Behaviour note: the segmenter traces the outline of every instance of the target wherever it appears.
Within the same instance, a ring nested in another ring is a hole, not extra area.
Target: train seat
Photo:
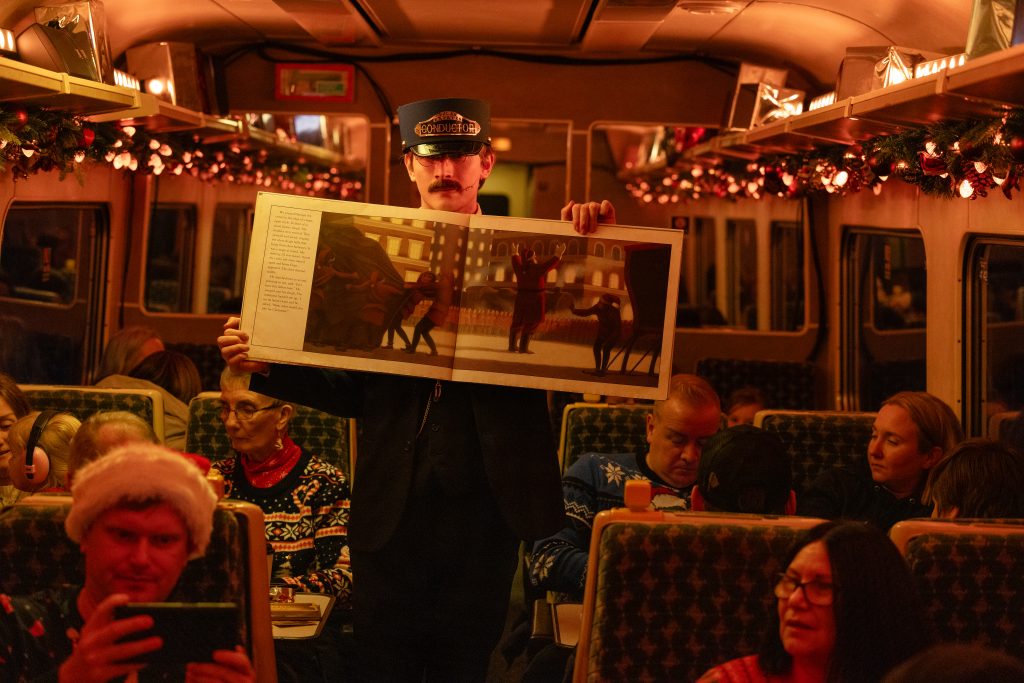
[[[697,361],[695,373],[704,378],[714,387],[724,403],[734,390],[747,386],[756,387],[765,393],[771,408],[795,410],[811,410],[816,408],[816,368],[812,363],[718,358],[705,357]]]
[[[926,609],[941,640],[980,644],[1005,651],[1017,657],[1024,656],[1024,520],[919,520],[900,521],[890,531],[890,536],[906,559],[916,580]]]
[[[652,405],[636,404],[573,403],[566,406],[563,412],[558,453],[559,462],[563,473],[583,454],[589,452],[613,453],[634,452],[646,452],[646,415],[652,411]]]
[[[163,398],[159,391],[146,389],[119,389],[88,386],[44,385],[27,385],[21,385],[34,410],[54,410],[71,413],[83,421],[97,412],[114,411],[127,411],[138,415],[153,426],[154,431],[159,441],[163,442],[165,435]]]
[[[617,509],[598,513],[593,526],[574,681],[653,680],[691,681],[719,662],[755,652],[774,611],[773,587],[787,550],[802,531],[822,521],[808,518],[709,513],[671,513],[645,510],[644,495],[634,491],[645,490],[647,504],[650,500],[650,482],[628,482],[627,503],[634,509]]]
[[[276,672],[269,606],[269,582],[262,510],[254,505],[237,501],[220,501],[217,506],[210,545],[205,555],[189,562],[169,600],[195,602],[237,602],[243,613],[241,636],[257,668],[257,680],[261,683],[275,683]],[[84,579],[84,563],[77,545],[68,538],[64,529],[64,521],[71,504],[70,496],[45,494],[28,497],[0,511],[0,591],[10,594],[27,594],[53,587],[81,584]]]
[[[342,470],[352,486],[352,466],[354,462],[355,424],[354,419],[339,417],[300,405],[295,405],[295,413],[289,427],[289,435],[301,447]],[[202,455],[215,462],[230,457],[233,453],[227,433],[219,417],[220,405],[220,392],[202,392],[189,403],[189,418],[186,433],[186,451]]]
[[[1007,436],[1007,428],[1020,418],[1021,411],[1005,411],[994,414],[989,418],[988,425],[988,437],[996,439],[1005,440]]]
[[[856,412],[766,410],[757,412],[754,425],[774,433],[779,437],[790,457],[793,476],[793,487],[799,496],[820,473],[826,469],[854,464],[865,458],[876,413]]]

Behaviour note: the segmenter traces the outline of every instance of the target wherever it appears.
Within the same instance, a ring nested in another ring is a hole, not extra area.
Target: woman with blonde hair
[[[71,441],[82,423],[71,414],[51,411],[35,411],[20,419],[11,427],[9,435],[10,455],[0,462],[0,484],[12,484],[20,493],[15,497],[15,501],[30,493],[68,490],[67,473]]]
[[[946,403],[928,392],[906,391],[895,394],[884,402],[874,420],[866,460],[848,467],[825,470],[798,498],[798,515],[831,519],[845,518],[868,522],[883,530],[904,519],[930,516],[932,508],[921,501],[928,473],[964,436],[956,415]]]

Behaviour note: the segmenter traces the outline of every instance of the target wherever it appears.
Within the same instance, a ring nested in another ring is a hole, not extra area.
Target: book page
[[[568,222],[481,216],[261,193],[257,201],[242,311],[242,329],[250,334],[251,359],[483,383],[656,399],[667,395],[671,369],[682,232],[603,225],[595,235],[578,236]]]
[[[671,376],[675,322],[683,233],[676,231],[606,225],[587,237],[575,233],[569,222],[475,215],[470,224],[457,346],[452,375],[457,380],[651,399],[666,397]]]
[[[430,336],[437,353],[432,353],[422,334],[417,344],[424,353],[412,352],[413,331],[404,329],[401,321],[412,317],[437,319],[458,311],[457,292],[450,284],[455,272],[460,272],[467,215],[265,193],[260,193],[257,201],[242,311],[242,329],[250,334],[250,357],[255,360],[412,375],[443,379],[450,377],[457,317]],[[437,307],[447,307],[440,315]]]

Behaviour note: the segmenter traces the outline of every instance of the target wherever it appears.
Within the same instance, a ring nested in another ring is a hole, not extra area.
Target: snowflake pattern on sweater
[[[646,464],[646,453],[639,457],[632,453],[607,454],[587,453],[580,457],[567,471],[562,482],[565,511],[565,524],[559,532],[534,544],[528,570],[531,583],[537,587],[568,594],[577,599],[581,597],[586,578],[586,568],[593,521],[598,512],[624,505],[625,483],[630,480],[646,480],[652,483],[652,509],[688,510],[690,506],[690,489],[680,490],[662,482]]]
[[[343,473],[331,465],[304,451],[295,466],[281,481],[267,488],[257,488],[249,482],[235,457],[212,464],[224,476],[227,497],[253,503],[264,511],[266,538],[274,549],[272,579],[292,585],[303,591],[335,594],[340,606],[348,607],[351,603],[351,571],[347,538],[350,504],[349,485]]]

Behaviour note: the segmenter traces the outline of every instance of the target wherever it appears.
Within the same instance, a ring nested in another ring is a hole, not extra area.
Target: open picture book
[[[665,398],[670,380],[683,232],[672,230],[605,225],[586,237],[574,232],[570,222],[464,214],[263,193],[257,199],[242,309],[242,329],[250,335],[251,359],[266,361],[474,382],[652,399]]]

